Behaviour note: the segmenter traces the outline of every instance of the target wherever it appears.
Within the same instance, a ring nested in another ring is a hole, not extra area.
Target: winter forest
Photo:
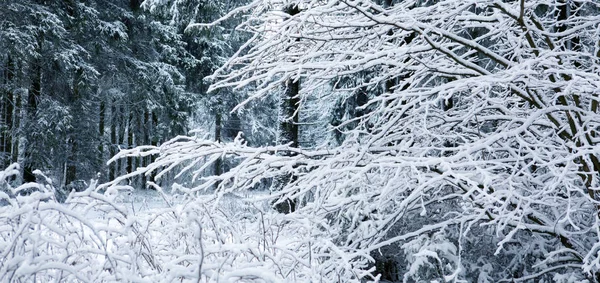
[[[43,0],[0,0],[0,282],[600,282],[600,0]]]

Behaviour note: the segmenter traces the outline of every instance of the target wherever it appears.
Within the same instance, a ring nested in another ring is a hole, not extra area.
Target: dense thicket
[[[247,102],[285,92],[294,100],[293,111],[285,111],[279,122],[296,122],[303,105],[327,92],[332,124],[337,143],[302,146],[290,139],[288,144],[269,147],[249,147],[240,140],[225,144],[182,136],[157,148],[144,148],[146,154],[162,154],[145,172],[161,171],[169,165],[192,164],[184,169],[194,173],[194,165],[209,164],[226,155],[240,163],[228,172],[179,187],[183,192],[195,192],[217,185],[221,192],[249,190],[265,179],[283,178],[289,181],[272,188],[271,198],[282,201],[293,200],[297,205],[281,225],[298,228],[297,259],[294,272],[272,274],[283,280],[301,274],[333,283],[377,279],[413,281],[472,281],[487,282],[536,280],[574,282],[579,280],[600,281],[598,245],[600,163],[598,155],[598,86],[600,5],[593,1],[369,1],[365,0],[285,1],[255,1],[231,13],[248,16],[239,28],[254,33],[247,43],[212,76],[212,89],[253,87]],[[134,150],[122,156],[137,154]]]

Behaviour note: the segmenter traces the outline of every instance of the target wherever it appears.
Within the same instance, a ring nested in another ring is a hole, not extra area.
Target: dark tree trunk
[[[103,99],[100,101],[99,112],[98,137],[99,137],[98,144],[98,164],[100,164],[100,168],[106,168],[102,164],[104,160],[104,150],[105,136],[104,138],[105,132],[105,127],[106,109],[106,105]],[[106,178],[104,175],[107,172],[103,172],[103,175],[101,178]],[[104,169],[101,170],[104,171]]]
[[[143,135],[142,139],[143,139],[141,143],[146,145],[150,144],[150,135],[149,133],[151,125],[150,119],[150,115],[149,110],[145,107],[143,114],[143,121],[141,121],[142,127],[141,125],[141,130]],[[149,163],[150,160],[149,157],[140,157],[141,166],[146,167]],[[146,185],[148,181],[153,181],[148,179],[147,178],[145,174],[144,173],[141,177],[141,181],[142,185],[143,188],[147,188]]]
[[[238,116],[235,112],[230,114],[228,118],[226,123],[223,124],[222,136],[222,140],[229,141],[231,141],[235,139],[240,131],[242,130],[241,127],[241,121],[239,116]]]
[[[77,179],[77,164],[76,164],[78,157],[78,144],[76,135],[76,131],[70,130],[68,140],[69,150],[67,160],[65,178],[65,184],[68,185]],[[75,115],[79,114],[83,114],[78,106],[80,103],[80,92],[79,83],[81,82],[83,74],[83,69],[76,70],[75,76],[73,82],[72,91],[69,103],[70,104],[75,106]]]
[[[558,23],[556,27],[558,32],[565,32],[569,27],[563,22],[569,19],[572,15],[574,13],[578,10],[580,4],[579,4],[574,1],[564,0],[560,0],[562,1],[558,1],[557,20]],[[564,48],[568,50],[580,51],[581,48],[580,43],[580,39],[578,36],[574,36],[569,39],[564,41]]]
[[[118,143],[117,138],[117,122],[118,124],[117,113],[116,100],[112,100],[111,112],[110,135],[110,142],[109,153],[111,157],[115,155],[117,151],[117,147]],[[110,182],[116,178],[118,160],[109,165],[109,176],[108,178]]]
[[[286,81],[285,90],[281,98],[279,107],[280,112],[279,117],[280,120],[277,144],[279,145],[288,144],[292,147],[297,148],[299,145],[299,131],[298,127],[299,117],[299,91],[300,85],[299,81],[294,81],[290,80]],[[297,199],[286,199],[275,205],[274,208],[281,213],[293,213],[296,209],[297,203]],[[278,176],[274,181],[275,189],[278,190],[282,189],[285,185],[296,180],[296,177],[291,174]]]
[[[5,74],[4,75],[4,84],[6,87],[4,93],[0,99],[0,164],[1,168],[6,168],[11,163],[12,155],[12,137],[13,121],[14,109],[13,102],[12,84],[14,77],[14,65],[10,56],[9,56],[7,61]]]
[[[126,134],[127,142],[126,140],[127,148],[132,148],[133,146],[134,140],[133,127],[133,114],[131,110],[129,112],[126,128]],[[126,173],[130,173],[134,171],[133,164],[134,162],[133,157],[128,157],[127,160]]]
[[[130,7],[134,12],[139,10],[143,1],[144,0],[130,0]]]
[[[119,115],[121,118],[117,118],[118,123],[117,132],[117,152],[121,150],[121,149],[125,149],[127,142],[127,136],[128,112],[122,104],[119,108]],[[122,170],[127,170],[127,160],[119,159],[115,161],[116,166],[116,175],[118,176],[123,174],[125,172]]]
[[[35,68],[34,75],[31,88],[28,94],[28,109],[30,112],[30,114],[34,114],[37,109],[38,101],[39,98],[41,94],[42,75],[41,70],[41,61],[40,63],[38,59],[34,67]]]
[[[289,146],[295,148],[299,147],[299,127],[298,129],[300,100],[299,96],[300,82],[300,78],[296,79],[290,78],[284,83],[285,90],[280,97],[279,108],[279,116],[278,135],[276,143],[279,145],[289,144]],[[281,213],[290,213],[296,210],[297,199],[285,199],[273,207]],[[280,190],[287,184],[293,182],[296,178],[291,174],[278,176],[274,181],[274,186],[276,190]],[[300,8],[296,5],[291,5],[283,10],[291,16],[293,16],[300,13]]]
[[[222,124],[222,114],[218,111],[220,110],[216,110],[215,113],[215,141],[217,142],[221,142],[222,136],[221,138]],[[215,161],[214,168],[214,175],[217,176],[221,175],[223,172],[222,163],[222,159],[220,158]],[[220,183],[218,182],[216,183],[215,184],[215,189],[217,189]]]
[[[65,184],[68,185],[72,183],[73,181],[77,180],[77,172],[76,159],[77,145],[77,141],[72,136],[68,141],[69,146],[70,150],[69,153],[69,157],[67,160],[66,170],[65,177]]]
[[[23,182],[35,182],[35,177],[33,173],[35,164],[34,156],[32,156],[31,151],[35,152],[35,144],[30,139],[29,135],[33,128],[38,105],[38,101],[42,90],[42,76],[41,63],[38,58],[33,65],[34,69],[31,88],[28,93],[27,99],[27,103],[24,120],[21,122],[25,124],[27,133],[21,133],[25,136],[26,146],[20,147],[26,151],[21,153],[25,158],[23,168]]]
[[[151,111],[150,116],[149,125],[149,129],[156,129],[158,125],[158,117],[155,112],[156,111]],[[149,133],[150,143],[150,144],[154,146],[158,146],[160,142],[158,135]],[[156,182],[156,170],[151,173],[149,177],[148,177],[150,181],[155,182]],[[153,163],[156,159],[156,157],[157,156],[153,155],[148,157],[149,158],[148,163]]]
[[[280,106],[280,113],[279,134],[277,144],[281,145],[286,144],[290,144],[291,147],[298,147],[299,143],[299,130],[298,126],[299,118],[299,106],[300,100],[298,94],[299,94],[300,82],[289,79],[285,85],[285,90],[281,98],[279,108]]]
[[[23,96],[20,92],[13,94],[13,99],[15,106],[13,118],[14,129],[16,129],[18,133],[13,135],[12,144],[12,163],[17,163],[19,156],[19,150],[20,136],[24,134],[19,131],[22,128],[23,118],[21,114],[23,107]]]
[[[134,115],[135,122],[135,133],[134,130],[130,125],[130,146],[137,146],[140,142],[140,138],[142,137],[143,129],[143,112],[142,115]],[[134,161],[133,168],[134,171],[141,166],[142,166],[141,161],[142,163],[142,157],[134,157]],[[138,183],[138,188],[145,188],[145,181],[142,176],[138,176],[136,179]],[[141,140],[142,144],[145,141]]]

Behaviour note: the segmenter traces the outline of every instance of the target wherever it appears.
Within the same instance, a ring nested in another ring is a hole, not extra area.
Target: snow
[[[12,188],[8,182],[1,182],[5,197],[12,203],[0,207],[0,249],[2,257],[0,261],[0,280],[48,281],[53,280],[77,280],[85,282],[112,281],[145,282],[170,282],[174,280],[186,282],[196,282],[200,273],[203,280],[225,282],[283,282],[282,271],[288,276],[293,273],[299,280],[309,275],[302,273],[298,261],[293,252],[307,248],[297,240],[302,237],[303,233],[282,227],[283,216],[265,215],[264,209],[269,209],[263,193],[247,193],[244,197],[231,194],[220,195],[206,194],[194,197],[172,194],[162,194],[154,190],[122,190],[111,188],[100,194],[90,188],[84,192],[72,193],[64,204],[57,203],[47,194],[16,195],[24,189],[20,187]],[[43,189],[39,184],[27,184],[26,188]],[[0,171],[5,177],[12,171]],[[220,205],[214,205],[218,198]]]
[[[285,82],[301,82],[298,101],[320,101],[316,94],[325,90],[341,98],[362,89],[369,100],[361,109],[364,113],[341,122],[344,136],[338,143],[303,147],[284,145],[254,147],[237,138],[232,142],[218,142],[197,137],[179,136],[160,145],[123,148],[109,163],[124,158],[156,157],[152,163],[85,191],[71,194],[64,205],[55,201],[52,183],[13,185],[8,180],[20,170],[13,166],[0,174],[0,281],[56,280],[127,281],[357,282],[382,279],[378,267],[396,268],[397,280],[433,282],[479,280],[483,282],[545,281],[578,282],[600,279],[600,223],[598,187],[600,183],[598,89],[598,27],[600,22],[598,1],[408,1],[393,1],[395,5],[381,6],[372,1],[255,0],[217,21],[248,11],[238,28],[255,34],[211,78],[209,90],[254,88],[235,110],[279,91]],[[150,184],[158,192],[134,190],[123,183],[141,176],[154,176],[171,185]],[[276,9],[292,3],[304,8],[300,13],[283,17]],[[288,214],[280,214],[270,206],[292,200],[297,207]],[[231,161],[230,168],[215,177],[206,172],[222,160]],[[152,9],[183,3],[158,0],[145,4]],[[168,81],[175,70],[163,65],[161,73]],[[19,149],[19,163],[23,163],[26,151]],[[274,180],[285,180],[276,186],[265,185]],[[256,188],[273,191],[257,193]]]

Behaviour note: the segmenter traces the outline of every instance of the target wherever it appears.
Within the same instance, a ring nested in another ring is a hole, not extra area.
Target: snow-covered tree
[[[253,143],[264,143],[269,140],[270,134],[258,134],[255,128],[269,116],[268,112],[263,112],[258,115],[252,115],[251,111],[230,111],[240,102],[245,92],[238,91],[234,92],[227,88],[207,94],[209,84],[205,79],[227,61],[247,38],[248,33],[238,31],[234,29],[241,19],[233,16],[220,25],[211,27],[193,28],[187,28],[192,24],[200,22],[210,22],[218,19],[226,14],[228,10],[248,2],[249,1],[200,1],[180,0],[162,1],[148,0],[143,2],[142,6],[152,14],[168,19],[168,23],[180,33],[185,45],[185,50],[193,56],[194,60],[186,61],[182,60],[180,66],[188,79],[186,83],[186,91],[187,95],[195,98],[196,107],[193,122],[197,132],[216,141],[232,141],[240,131],[244,131]],[[211,169],[211,174],[219,174],[231,166],[226,160],[218,160]]]
[[[471,1],[463,0],[431,1],[409,0],[380,3],[366,0],[291,1],[261,0],[236,9],[226,17],[242,13],[247,18],[238,28],[255,34],[226,64],[215,72],[210,89],[256,87],[246,102],[263,98],[290,81],[302,81],[297,99],[306,100],[323,89],[330,89],[332,96],[362,91],[368,98],[356,116],[335,126],[345,131],[340,146],[325,148],[301,148],[288,145],[249,147],[240,138],[228,144],[181,136],[160,147],[144,147],[125,152],[121,156],[161,154],[155,163],[130,175],[167,171],[182,164],[185,172],[227,156],[240,162],[230,171],[177,188],[190,194],[217,185],[221,193],[248,190],[265,179],[293,176],[287,184],[269,195],[274,200],[296,199],[298,208],[284,217],[286,227],[302,227],[308,231],[289,243],[301,246],[290,265],[304,266],[315,281],[344,282],[365,280],[444,281],[477,280],[481,282],[523,281],[530,280],[572,282],[579,280],[600,281],[600,197],[597,192],[600,183],[599,128],[600,5],[593,1]],[[281,280],[290,280],[299,273],[272,273]],[[293,4],[300,12],[291,16],[283,10]],[[373,263],[377,255],[387,261]],[[356,123],[351,127],[340,127],[347,123]]]
[[[95,176],[99,171],[105,179],[131,171],[137,166],[142,166],[150,160],[127,160],[109,168],[104,167],[104,160],[117,153],[119,147],[131,147],[135,144],[158,144],[173,136],[187,132],[187,122],[194,105],[194,98],[184,92],[185,78],[178,67],[181,61],[190,60],[180,36],[174,28],[162,23],[160,18],[148,14],[140,8],[140,1],[107,1],[97,0],[75,1],[22,1],[2,0],[0,4],[0,47],[3,51],[0,55],[0,118],[0,159],[3,166],[16,162],[20,162],[26,181],[34,180],[33,169],[43,170],[63,185]]]

